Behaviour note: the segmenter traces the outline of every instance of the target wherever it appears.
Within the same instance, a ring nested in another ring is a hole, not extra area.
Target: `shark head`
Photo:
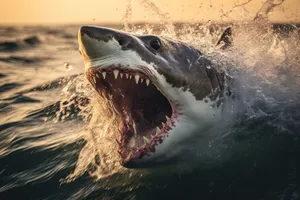
[[[79,31],[78,35],[79,49],[84,59],[86,76],[99,95],[111,103],[113,112],[121,118],[118,130],[119,130],[117,141],[121,164],[125,167],[132,168],[150,166],[165,161],[174,157],[190,142],[205,135],[205,131],[214,126],[221,117],[221,101],[224,89],[224,74],[217,71],[208,58],[195,48],[182,42],[163,38],[153,35],[136,35],[108,28],[91,26],[82,26]]]

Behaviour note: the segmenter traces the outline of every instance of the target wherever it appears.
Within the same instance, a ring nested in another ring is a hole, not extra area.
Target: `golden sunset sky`
[[[216,21],[251,20],[255,15],[266,0],[183,0],[179,1],[173,0],[86,0],[0,0],[0,24],[45,24],[52,23],[56,24],[69,23],[120,23],[125,14],[126,8],[128,1],[131,1],[132,9],[132,13],[131,22],[145,21],[150,22],[154,22],[161,19],[153,7],[149,3],[154,3],[159,9],[159,11],[162,15],[169,14],[170,19],[174,21],[186,21],[190,22],[211,20]],[[300,0],[285,0],[282,4],[275,8],[271,14],[269,14],[269,19],[274,22],[300,22]],[[250,2],[242,6],[238,6],[247,2]],[[277,0],[279,3],[281,0]]]

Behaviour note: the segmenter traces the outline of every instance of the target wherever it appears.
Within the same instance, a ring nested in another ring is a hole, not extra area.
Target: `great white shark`
[[[89,26],[82,26],[78,33],[79,49],[84,59],[85,67],[85,74],[91,84],[102,98],[110,102],[112,111],[120,118],[118,137],[117,141],[121,164],[125,167],[132,168],[152,165],[173,157],[179,153],[187,141],[195,140],[195,138],[206,138],[207,131],[216,125],[222,118],[222,108],[224,100],[229,93],[226,86],[226,77],[225,72],[213,65],[209,58],[194,47],[183,42],[168,39],[154,35],[136,35],[121,31],[103,27]],[[223,40],[228,44],[228,35],[223,35],[218,43]]]

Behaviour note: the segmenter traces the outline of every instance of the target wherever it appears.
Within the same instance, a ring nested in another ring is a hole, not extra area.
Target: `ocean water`
[[[228,111],[231,117],[226,128],[220,131],[219,136],[206,147],[207,151],[198,150],[197,145],[192,148],[198,155],[171,165],[160,166],[156,169],[124,169],[118,164],[112,144],[114,137],[107,134],[111,123],[96,110],[98,105],[94,98],[95,94],[83,74],[84,66],[82,58],[78,50],[77,37],[78,25],[62,26],[0,26],[0,188],[0,200],[31,199],[204,199],[219,199],[260,200],[264,199],[293,200],[300,199],[300,47],[300,30],[296,25],[274,25],[267,22],[246,23],[232,24],[233,42],[231,49],[224,50],[214,45],[218,37],[227,25],[199,24],[201,25],[179,24],[168,28],[143,24],[124,28],[137,34],[152,33],[183,40],[193,45],[211,57],[212,61],[220,64],[235,81],[231,88],[237,100]],[[117,29],[123,26],[112,26]]]

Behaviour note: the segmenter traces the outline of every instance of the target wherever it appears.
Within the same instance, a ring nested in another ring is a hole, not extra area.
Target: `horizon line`
[[[97,24],[112,25],[124,25],[125,23],[121,21],[114,21],[116,22],[110,21],[98,21],[100,22],[95,21],[91,22],[85,21],[79,21],[77,22],[44,22],[46,23],[40,22],[8,22],[0,23],[0,26],[36,26],[57,25],[78,25],[85,24],[93,25]],[[240,23],[247,22],[251,22],[254,20],[230,20],[226,21],[218,20],[209,20],[203,21],[205,20],[193,21],[184,20],[180,21],[178,20],[176,21],[170,21],[170,24],[206,24],[204,23],[221,24]],[[295,21],[291,21],[287,20],[286,21],[282,21],[276,20],[278,21],[273,21],[269,20],[268,22],[272,24],[300,24],[300,20]],[[130,25],[145,24],[158,24],[161,22],[159,21],[144,21],[140,20],[142,21],[137,21],[126,23]]]

